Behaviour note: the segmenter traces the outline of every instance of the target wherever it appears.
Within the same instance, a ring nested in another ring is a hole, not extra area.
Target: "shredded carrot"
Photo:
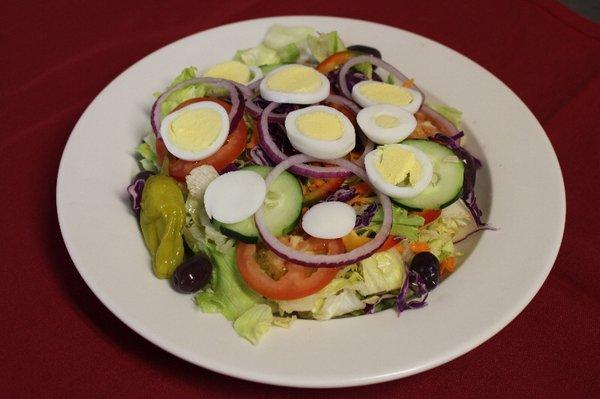
[[[414,85],[414,79],[409,79],[405,81],[404,81],[402,85],[402,87],[408,88],[412,88]]]
[[[252,128],[252,133],[250,138],[247,142],[246,147],[247,149],[251,149],[257,146],[259,142],[259,135],[254,121],[253,118],[251,122]]]
[[[372,189],[370,185],[364,182],[362,182],[354,186],[355,189],[358,195],[364,195],[368,194],[372,192]]]
[[[410,245],[411,250],[416,253],[424,252],[429,250],[429,247],[427,243],[425,242],[415,242]]]
[[[455,257],[447,257],[442,261],[440,265],[441,273],[443,275],[447,273],[451,273],[454,272],[456,265],[456,261]]]

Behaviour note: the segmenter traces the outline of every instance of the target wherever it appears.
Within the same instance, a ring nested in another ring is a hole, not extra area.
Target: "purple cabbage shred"
[[[477,204],[475,192],[474,190],[476,178],[476,170],[482,166],[482,162],[471,155],[467,150],[460,146],[459,139],[464,136],[464,132],[460,132],[452,137],[448,137],[438,133],[434,136],[434,140],[444,145],[453,151],[458,158],[465,164],[465,168],[463,186],[463,191],[461,197],[470,211],[475,221],[478,226],[486,226],[486,223],[483,222],[481,218],[483,213]]]
[[[335,201],[346,202],[352,199],[357,195],[355,187],[342,186],[337,190],[326,198],[324,202],[330,202]]]
[[[422,308],[427,305],[426,300],[428,296],[428,291],[423,280],[419,274],[413,270],[409,270],[407,278],[405,280],[401,290],[397,297],[396,306],[397,312],[399,316],[405,310]],[[408,298],[409,290],[412,291],[413,297],[409,301]]]
[[[137,174],[134,178],[132,183],[127,187],[127,191],[129,195],[132,209],[137,216],[139,216],[141,208],[142,193],[145,185],[146,180],[154,174],[148,171],[144,171]]]
[[[237,171],[239,166],[234,163],[231,163],[228,165],[218,173],[221,175],[230,172]]]
[[[356,216],[355,228],[363,228],[368,226],[371,222],[377,210],[377,204],[373,203],[369,205],[368,205],[361,214]]]

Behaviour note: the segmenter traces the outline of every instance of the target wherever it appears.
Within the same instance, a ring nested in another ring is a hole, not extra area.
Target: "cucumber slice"
[[[433,177],[432,181],[427,188],[418,195],[411,198],[392,198],[393,201],[399,205],[410,210],[439,209],[445,208],[457,200],[460,196],[462,192],[464,173],[464,165],[451,150],[443,145],[433,141],[427,140],[417,140],[409,139],[401,143],[412,146],[424,152],[429,158],[433,165]]]
[[[271,232],[276,236],[281,236],[290,232],[296,225],[301,213],[303,196],[301,186],[298,180],[290,172],[283,172],[274,182],[267,193],[265,201],[266,208],[264,212],[265,221]],[[259,234],[256,228],[253,216],[239,222],[231,224],[215,223],[223,234],[246,243],[255,243],[259,241]],[[252,165],[241,169],[253,171],[264,177],[266,177],[272,168],[264,166]]]

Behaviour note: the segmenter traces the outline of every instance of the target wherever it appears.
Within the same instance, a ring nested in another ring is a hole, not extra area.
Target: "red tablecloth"
[[[91,2],[63,1],[5,1],[0,8],[0,124],[0,186],[3,209],[0,215],[0,393],[1,397],[221,397],[297,397],[326,396],[331,398],[394,397],[591,397],[600,390],[599,219],[598,207],[600,95],[600,28],[556,3],[541,1],[505,1],[501,2],[385,1],[370,3],[355,1],[195,1],[131,2],[119,0]],[[544,126],[558,154],[566,184],[568,210],[565,237],[555,267],[538,295],[516,320],[489,341],[451,363],[413,377],[373,386],[320,392],[265,386],[218,375],[187,363],[155,347],[121,323],[96,299],[77,273],[62,243],[55,211],[55,180],[62,149],[77,119],[97,93],[125,68],[150,52],[183,36],[225,23],[262,16],[307,13],[360,18],[396,26],[427,36],[467,55],[503,80],[524,100]]]

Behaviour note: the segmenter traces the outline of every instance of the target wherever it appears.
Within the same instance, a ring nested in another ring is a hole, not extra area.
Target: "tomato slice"
[[[247,244],[239,242],[237,246],[237,266],[243,279],[251,289],[268,298],[276,300],[290,300],[305,297],[317,292],[328,284],[336,275],[339,270],[338,268],[318,268],[306,267],[285,261],[261,244]],[[304,250],[319,254],[338,254],[344,252],[344,246],[341,239],[331,240],[325,240],[311,237],[302,241],[296,248],[300,250]]]
[[[346,62],[352,58],[356,56],[356,53],[351,51],[343,51],[331,55],[324,60],[318,65],[316,69],[321,73],[326,74],[338,68]]]
[[[422,217],[425,219],[424,224],[426,225],[436,220],[441,214],[441,210],[437,209],[425,209],[425,210],[418,212],[414,212],[414,214]]]
[[[212,165],[218,171],[222,170],[234,161],[244,150],[246,146],[247,136],[247,128],[246,124],[242,118],[235,129],[229,135],[223,146],[214,154],[204,159],[196,161],[184,161],[169,153],[169,175],[179,181],[184,181],[186,177],[195,167],[206,164]],[[214,98],[206,98],[202,97],[188,100],[181,103],[173,111],[178,110],[192,103],[207,101],[212,101],[221,105],[229,112],[231,105],[221,100]],[[159,163],[162,164],[165,156],[168,152],[162,139],[158,139],[156,145],[157,154]]]

